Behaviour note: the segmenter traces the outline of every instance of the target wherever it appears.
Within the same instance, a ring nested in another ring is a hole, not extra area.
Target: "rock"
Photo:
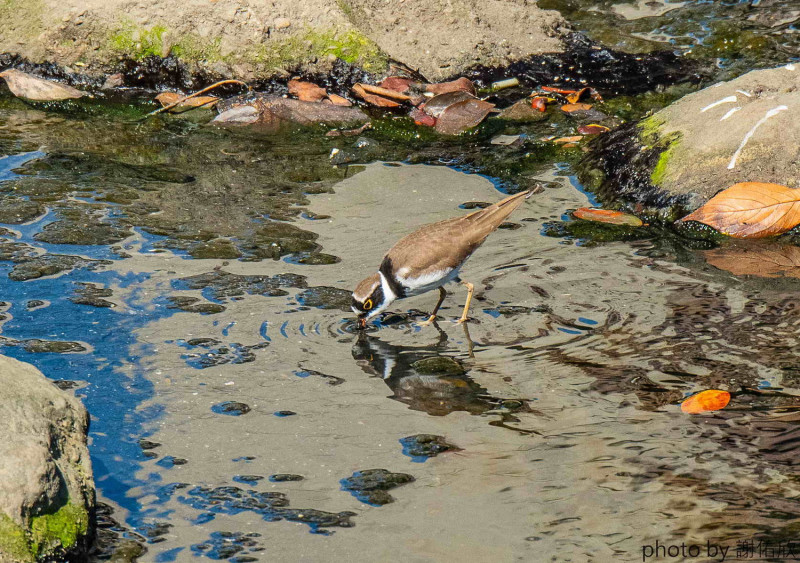
[[[291,22],[289,19],[285,18],[278,18],[274,20],[274,25],[276,29],[285,29],[290,27],[291,26]]]
[[[0,416],[4,422],[0,427],[0,562],[32,562],[38,560],[63,560],[69,557],[84,557],[94,534],[93,518],[95,495],[90,459],[87,447],[88,414],[80,401],[55,387],[33,366],[0,355],[0,383],[3,389],[3,400],[0,404]]]
[[[409,456],[415,461],[425,461],[430,457],[434,457],[441,453],[460,449],[446,441],[444,437],[438,435],[426,434],[418,434],[400,439],[400,442],[403,447],[403,454]]]
[[[605,196],[660,209],[670,218],[677,218],[700,206],[717,192],[739,182],[752,181],[775,183],[800,188],[800,131],[796,126],[796,105],[800,100],[800,66],[788,65],[779,68],[753,71],[729,82],[717,84],[686,96],[662,110],[636,124],[628,124],[601,136],[589,145],[593,151],[584,161],[583,179]]]
[[[393,502],[394,498],[386,492],[399,486],[416,481],[413,476],[403,473],[394,473],[384,469],[370,469],[361,471],[356,471],[352,476],[341,481],[343,489],[350,492],[361,501],[366,503],[379,506]]]

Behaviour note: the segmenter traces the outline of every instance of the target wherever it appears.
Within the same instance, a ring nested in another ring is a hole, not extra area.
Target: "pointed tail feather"
[[[533,192],[531,189],[508,197],[492,205],[471,214],[467,217],[474,223],[484,225],[491,230],[495,229],[522,204],[524,200],[531,196]]]

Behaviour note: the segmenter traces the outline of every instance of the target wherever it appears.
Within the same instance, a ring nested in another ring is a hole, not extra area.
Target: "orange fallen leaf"
[[[577,209],[573,212],[573,216],[579,219],[617,225],[624,225],[638,227],[643,225],[642,220],[635,216],[618,211],[595,208],[584,208]]]
[[[716,268],[727,271],[735,275],[751,275],[768,278],[783,277],[789,277],[800,278],[800,247],[794,245],[747,241],[703,252],[706,261]]]
[[[373,95],[401,102],[405,102],[411,100],[410,96],[388,89],[377,86],[361,83],[354,85],[354,92],[356,87],[360,87],[360,90]]]
[[[355,94],[369,104],[379,107],[393,108],[401,106],[400,102],[378,95],[367,92],[365,88],[360,84],[355,84],[352,89]]]
[[[578,127],[578,132],[584,135],[593,135],[600,134],[611,130],[607,127],[602,125],[596,124],[590,124],[588,125],[582,125]]]
[[[219,98],[215,96],[198,96],[196,97],[187,99],[177,105],[174,109],[178,110],[182,109],[204,107],[211,107],[219,101]],[[183,94],[171,92],[163,92],[154,98],[164,107],[171,105],[185,97]]]
[[[566,104],[561,106],[561,110],[567,113],[572,113],[578,111],[587,111],[592,109],[593,105],[585,103],[572,103],[570,104]]]
[[[310,82],[293,79],[288,82],[288,90],[289,94],[294,96],[301,101],[312,102],[318,102],[327,97],[327,93],[325,89],[318,86]]]
[[[684,413],[695,414],[712,411],[721,410],[729,404],[731,397],[730,392],[719,390],[706,390],[693,395],[682,402],[681,409]]]
[[[352,103],[344,97],[333,94],[328,94],[328,98],[334,105],[341,106],[345,107],[352,106]]]
[[[426,113],[420,109],[415,107],[409,113],[409,117],[414,120],[416,125],[420,125],[432,127],[436,125],[436,118]]]
[[[565,95],[571,95],[575,94],[579,92],[579,90],[569,89],[565,89],[557,87],[552,87],[546,86],[541,88],[542,91],[560,94]]]
[[[532,108],[536,109],[541,112],[545,112],[546,108],[547,98],[537,96],[532,99],[531,104]]]
[[[678,221],[696,221],[710,226],[724,234],[737,238],[758,238],[776,235],[789,231],[800,223],[800,189],[794,189],[778,184],[754,182],[742,182],[734,185],[716,195],[694,212]]]
[[[557,138],[552,140],[553,143],[558,144],[575,143],[583,140],[583,136],[571,136],[569,137],[565,137]]]
[[[442,94],[455,91],[464,91],[474,95],[476,94],[476,90],[472,81],[463,77],[453,81],[426,85],[426,90],[436,95]]]
[[[459,134],[481,123],[495,106],[492,104],[476,98],[461,101],[451,105],[445,109],[437,119],[435,126],[436,131],[442,134],[451,135]]]
[[[586,87],[579,90],[566,95],[567,101],[570,103],[574,104],[578,102],[587,94],[594,100],[598,101],[602,101],[602,98],[598,92],[593,88]]]

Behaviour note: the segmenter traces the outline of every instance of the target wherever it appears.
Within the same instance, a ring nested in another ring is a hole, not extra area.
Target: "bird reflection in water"
[[[519,432],[539,434],[535,431],[506,425],[520,421],[513,413],[534,412],[525,399],[507,399],[491,395],[468,375],[467,369],[451,357],[446,355],[448,335],[437,326],[439,338],[435,344],[419,346],[403,346],[391,344],[365,332],[360,332],[352,350],[353,357],[364,372],[381,378],[392,391],[391,398],[407,405],[413,410],[421,411],[433,416],[443,416],[455,411],[465,411],[475,415],[499,414],[501,419],[490,422],[491,425],[505,427]]]

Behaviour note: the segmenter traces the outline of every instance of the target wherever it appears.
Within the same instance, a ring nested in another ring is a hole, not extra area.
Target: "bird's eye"
[[[367,299],[364,303],[363,305],[363,309],[365,310],[369,310],[373,308],[373,302],[371,299]]]

